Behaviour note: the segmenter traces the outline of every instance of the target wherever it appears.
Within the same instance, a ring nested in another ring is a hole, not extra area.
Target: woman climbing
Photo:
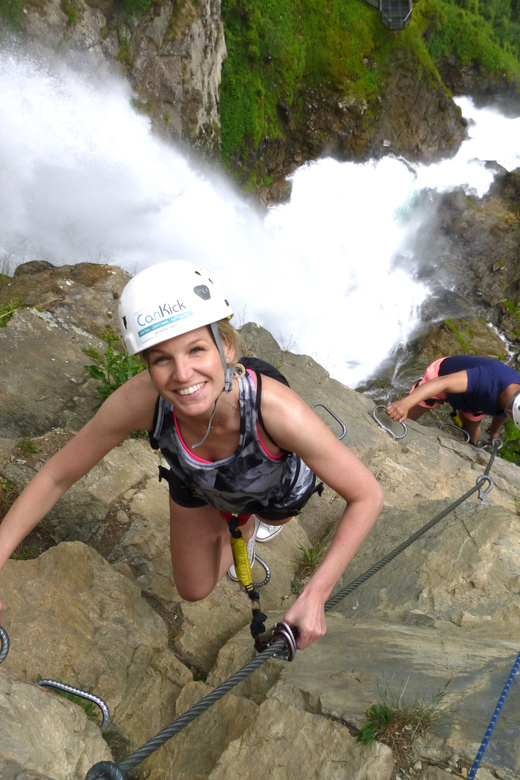
[[[303,507],[315,489],[315,474],[348,502],[326,556],[283,619],[300,630],[297,645],[301,650],[325,633],[324,604],[343,571],[360,546],[381,510],[383,491],[368,469],[343,445],[313,411],[290,388],[268,376],[262,376],[234,362],[236,334],[228,319],[233,315],[227,299],[205,271],[185,261],[171,261],[149,267],[133,278],[123,290],[119,310],[120,325],[129,355],[141,354],[148,369],[128,380],[105,401],[91,421],[41,468],[8,512],[0,527],[0,567],[61,496],[134,430],[149,430],[152,446],[159,447],[170,466],[167,476],[170,494],[170,543],[174,582],[181,597],[190,601],[204,599],[232,566],[231,536],[220,512],[252,514],[243,530],[252,564],[255,536],[262,518],[274,527],[284,524]]]
[[[493,418],[488,429],[490,439],[497,438],[508,417],[513,420],[516,427],[520,429],[520,374],[510,367],[490,358],[455,355],[437,360],[427,368],[424,376],[412,389],[407,397],[386,406],[386,413],[394,420],[402,422],[406,419],[418,420],[428,408],[434,408],[441,402],[446,401],[458,412],[463,428],[469,435],[472,444],[476,445],[482,435],[481,422],[485,415],[489,415]]]

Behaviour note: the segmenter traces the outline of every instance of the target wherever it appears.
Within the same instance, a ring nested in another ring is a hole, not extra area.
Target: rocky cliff
[[[37,55],[47,57],[56,53],[83,68],[95,67],[108,62],[112,69],[129,79],[135,92],[134,105],[150,117],[155,131],[175,142],[185,142],[203,154],[218,156],[220,147],[219,87],[221,75],[221,65],[226,53],[219,0],[209,0],[193,3],[189,0],[167,0],[154,4],[143,15],[127,14],[117,0],[42,0],[25,4],[20,15],[19,30],[16,34],[3,29],[4,43],[17,44],[36,51]]]
[[[466,776],[520,646],[519,552],[518,513],[520,471],[499,457],[492,466],[493,488],[483,501],[475,494],[327,614],[328,634],[289,663],[272,659],[136,769],[131,777],[256,780],[264,777],[376,780],[442,780]],[[82,480],[56,506],[1,571],[0,589],[5,605],[3,624],[11,639],[11,651],[0,669],[0,777],[4,780],[82,780],[92,763],[107,759],[122,760],[254,656],[248,628],[250,609],[239,586],[225,578],[206,601],[185,604],[178,596],[171,578],[168,548],[166,487],[157,481],[158,458],[144,439],[128,439]],[[6,327],[0,328],[0,497],[3,512],[45,460],[88,419],[95,404],[95,384],[85,369],[85,348],[105,349],[100,332],[113,325],[118,296],[127,278],[120,269],[99,265],[53,266],[37,263],[21,266],[12,280],[2,276],[2,296],[21,300]],[[469,490],[484,471],[490,456],[429,425],[410,423],[407,438],[397,442],[372,419],[373,401],[335,381],[309,357],[283,352],[269,334],[251,323],[242,328],[242,349],[276,363],[307,402],[327,404],[347,425],[346,444],[368,465],[386,491],[382,515],[340,584],[345,586]],[[315,551],[328,540],[342,511],[342,501],[329,488],[261,552],[272,569],[272,579],[261,594],[271,624],[282,616],[302,581],[302,548]],[[520,710],[516,683],[512,688],[478,774],[479,780],[518,778]],[[438,717],[428,729],[409,718],[383,740],[366,745],[355,740],[370,708],[384,700],[407,712],[433,709]],[[86,689],[106,700],[113,718],[104,739],[82,708],[34,685],[39,675]],[[321,408],[325,420],[339,433],[337,423]],[[458,350],[455,335],[445,349]]]

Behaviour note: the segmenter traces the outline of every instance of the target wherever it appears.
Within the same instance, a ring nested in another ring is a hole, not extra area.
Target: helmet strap
[[[210,325],[211,330],[217,346],[225,374],[225,384],[224,389],[226,393],[230,393],[232,388],[233,370],[232,366],[227,363],[223,348],[217,323],[213,321]]]
[[[192,445],[192,449],[202,445],[209,435],[212,428],[212,421],[215,414],[217,408],[217,404],[220,397],[220,393],[219,396],[215,401],[214,408],[211,414],[206,432],[203,438],[197,443]]]

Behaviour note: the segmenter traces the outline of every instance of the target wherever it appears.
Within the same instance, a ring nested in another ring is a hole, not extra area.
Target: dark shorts
[[[169,485],[169,495],[173,502],[182,507],[194,509],[209,505],[207,501],[195,495],[190,487],[179,478],[172,470],[159,466],[159,481],[165,479]],[[294,504],[286,508],[273,508],[258,506],[258,508],[245,509],[242,513],[246,514],[250,512],[267,521],[279,521],[290,518],[299,514],[308,502],[311,496],[316,492],[321,495],[324,488],[321,482],[317,485],[315,477],[304,495]]]

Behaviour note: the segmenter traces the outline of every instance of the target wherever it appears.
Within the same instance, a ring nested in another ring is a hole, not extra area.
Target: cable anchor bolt
[[[310,407],[314,410],[318,407],[323,408],[340,426],[342,430],[341,434],[337,436],[337,440],[342,440],[346,436],[347,432],[346,426],[342,420],[326,405],[320,402],[317,402]]]
[[[488,475],[480,475],[476,480],[476,484],[479,485],[478,497],[481,501],[485,502],[487,498],[488,493],[492,490],[495,484],[493,479]],[[487,480],[489,486],[484,490],[481,485],[484,480]]]
[[[446,421],[440,424],[439,429],[441,430],[446,427],[450,427],[456,430],[460,434],[464,435],[464,443],[469,443],[471,438],[468,432],[458,426],[454,423]]]

